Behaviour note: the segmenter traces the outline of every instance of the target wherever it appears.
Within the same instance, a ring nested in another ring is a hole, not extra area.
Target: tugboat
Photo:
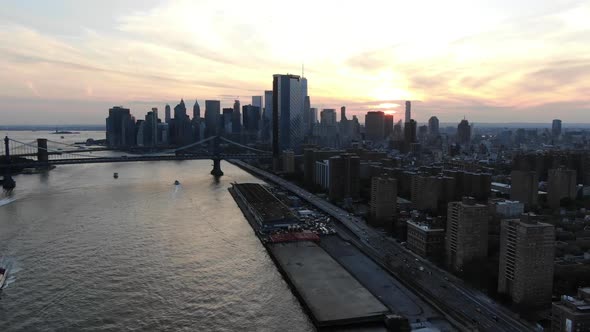
[[[177,180],[175,180],[174,185],[180,185],[180,182]]]
[[[6,279],[7,273],[6,269],[2,268],[0,268],[0,289],[2,289],[4,285]]]
[[[113,175],[114,178],[117,179],[119,177],[117,172],[116,171]]]

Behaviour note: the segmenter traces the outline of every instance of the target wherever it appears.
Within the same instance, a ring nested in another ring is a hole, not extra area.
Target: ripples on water
[[[226,175],[217,183],[209,174],[211,161],[187,161],[61,166],[47,174],[21,175],[16,177],[17,188],[10,197],[0,197],[0,262],[10,267],[10,276],[7,285],[0,294],[0,331],[32,331],[77,330],[100,331],[184,330],[189,331],[311,331],[313,327],[226,189],[233,182],[260,181],[226,162],[221,165]],[[113,179],[113,172],[119,172],[119,179]],[[176,178],[182,183],[178,186],[172,185]]]

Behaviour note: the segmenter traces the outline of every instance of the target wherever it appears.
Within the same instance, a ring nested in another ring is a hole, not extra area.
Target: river
[[[19,175],[14,177],[17,186],[11,195],[0,194],[0,264],[9,267],[9,282],[0,293],[0,331],[157,331],[314,331],[313,326],[227,190],[231,182],[262,182],[246,172],[226,162],[221,163],[225,175],[217,182],[210,174],[212,161],[180,161],[176,162],[146,162],[60,166],[45,174]],[[31,141],[42,136],[65,143],[104,138],[104,132],[85,132],[73,135],[52,135],[45,132],[1,132],[20,141]],[[119,178],[113,179],[113,172],[118,172]],[[181,185],[172,185],[178,179]]]

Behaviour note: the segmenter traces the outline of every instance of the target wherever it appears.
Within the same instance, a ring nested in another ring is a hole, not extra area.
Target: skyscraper
[[[336,126],[337,121],[336,120],[336,113],[335,109],[323,109],[320,114],[320,124],[324,126]]]
[[[457,130],[457,143],[462,144],[468,144],[470,143],[471,135],[471,127],[466,119],[463,119],[459,124]]]
[[[387,139],[391,137],[393,133],[394,121],[394,115],[392,114],[385,114],[384,119],[384,137]]]
[[[241,117],[240,104],[239,100],[235,100],[234,103],[233,107],[232,122],[232,133],[237,134],[241,132],[242,125],[241,124]]]
[[[216,100],[205,100],[205,123],[206,127],[205,132],[205,138],[218,135],[219,133],[220,115],[221,109],[220,105],[220,101]],[[235,114],[232,114],[233,116],[232,123],[235,118]],[[235,108],[233,112],[235,113]]]
[[[129,109],[118,106],[109,109],[109,115],[106,119],[106,139],[109,147],[126,147],[135,145],[136,140],[135,129],[135,120],[131,115]]]
[[[550,169],[548,173],[547,200],[549,207],[556,209],[561,206],[561,200],[567,198],[575,200],[577,188],[577,174],[576,170],[561,168],[554,169]]]
[[[223,118],[222,122],[223,126],[222,128],[222,132],[227,135],[232,133],[232,124],[233,112],[233,108],[229,107],[231,108],[223,108],[222,111],[222,118]]]
[[[296,75],[290,75],[274,74],[273,79],[273,154],[276,159],[283,149],[291,149],[297,152],[301,147],[304,135],[304,129],[303,117],[305,105],[305,99],[307,96],[307,79]]]
[[[415,120],[411,119],[409,121],[404,124],[404,140],[406,147],[406,148],[409,152],[410,146],[411,144],[416,142],[417,132],[417,124]]]
[[[380,111],[370,111],[365,115],[365,119],[366,139],[370,140],[376,143],[381,142],[384,138],[384,112]]]
[[[316,125],[318,116],[318,109],[316,108],[310,108],[310,119],[309,119],[312,129]]]
[[[195,103],[193,107],[193,119],[200,120],[200,106],[197,100],[195,100]]]
[[[263,106],[263,97],[261,96],[252,96],[252,101],[251,105],[254,106],[258,107],[260,111],[261,110],[262,112]]]
[[[141,143],[145,146],[153,146],[157,145],[158,141],[157,140],[158,136],[157,132],[158,120],[158,112],[157,108],[152,108],[152,111],[147,113],[145,117],[145,120],[143,124],[143,135]]]
[[[390,228],[396,212],[397,196],[397,182],[394,178],[383,176],[374,176],[371,180],[371,197],[370,206],[371,224],[374,226]]]
[[[313,130],[313,126],[314,124],[312,121],[311,106],[310,97],[306,96],[304,101],[303,122],[304,131],[304,135],[311,135]]]
[[[267,142],[271,140],[273,109],[273,90],[266,90],[264,93],[264,105],[262,126],[261,133],[261,137],[263,141]]]
[[[411,118],[411,103],[410,101],[406,101],[405,104],[405,123],[411,122],[409,121],[413,118]]]
[[[537,205],[538,201],[538,192],[539,180],[536,172],[530,171],[513,170],[511,173],[511,180],[510,197],[512,200],[516,200],[524,204],[526,209],[529,209]]]
[[[346,113],[346,107],[344,106],[342,106],[340,110],[341,110],[341,114],[340,121],[345,121],[347,120]]]
[[[434,137],[439,135],[439,119],[435,116],[433,116],[429,119],[428,124],[428,132],[431,137]]]
[[[450,268],[456,271],[461,271],[464,264],[478,258],[484,258],[487,256],[488,234],[488,208],[486,205],[476,204],[474,199],[470,197],[464,197],[461,202],[451,202],[448,206],[446,240],[445,246],[447,263]]]
[[[189,116],[187,114],[187,110],[183,99],[181,99],[180,103],[174,107],[174,118],[172,122],[172,143],[179,146],[185,145],[190,143],[193,139],[192,126],[190,122]]]
[[[553,280],[553,272],[555,244],[555,230],[553,225],[542,223],[535,220],[534,216],[524,214],[521,219],[507,219],[501,221],[500,244],[500,257],[498,287],[498,292],[510,295],[514,303],[528,305],[535,307],[551,303]]]
[[[329,162],[329,175],[330,179],[329,194],[329,199],[333,201],[340,201],[346,198],[358,198],[360,191],[360,159],[357,155],[344,153],[339,156],[330,157]]]
[[[165,122],[169,124],[170,124],[171,116],[171,109],[170,105],[166,104],[165,107]]]
[[[255,134],[259,130],[260,112],[260,107],[252,105],[245,105],[242,107],[243,115],[243,126],[244,130],[250,134]]]
[[[557,137],[561,135],[562,127],[562,121],[558,119],[556,119],[552,121],[552,135],[555,137]]]

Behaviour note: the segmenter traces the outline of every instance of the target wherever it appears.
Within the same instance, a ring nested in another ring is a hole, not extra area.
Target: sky
[[[363,123],[366,111],[381,110],[395,113],[395,122],[403,117],[403,100],[412,100],[413,118],[422,123],[435,114],[442,122],[457,122],[464,117],[473,122],[548,122],[557,117],[567,123],[590,123],[590,1],[566,0],[493,0],[334,1],[330,0],[266,1],[217,1],[113,0],[90,1],[68,0],[0,0],[0,125],[21,124],[103,124],[109,107],[119,105],[128,106],[136,117],[141,118],[154,106],[163,111],[166,102],[174,107],[183,97],[189,109],[197,98],[204,109],[204,99],[222,100],[222,107],[231,106],[237,97],[243,105],[251,102],[251,97],[272,89],[272,74],[301,74],[303,65],[313,108],[337,108],[345,104],[349,114],[357,114]]]

